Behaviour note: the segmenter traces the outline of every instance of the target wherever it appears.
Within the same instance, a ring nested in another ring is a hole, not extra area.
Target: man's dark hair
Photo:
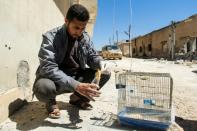
[[[66,18],[67,19],[70,21],[71,21],[75,18],[80,21],[83,21],[84,22],[89,20],[89,13],[87,9],[83,6],[79,4],[75,4],[73,5],[69,8],[67,13]]]

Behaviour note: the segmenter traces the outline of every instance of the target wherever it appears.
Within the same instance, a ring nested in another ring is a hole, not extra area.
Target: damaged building
[[[177,22],[173,22],[169,25],[160,29],[154,31],[142,36],[137,37],[132,39],[131,42],[127,41],[120,44],[119,45],[122,51],[124,56],[129,56],[129,53],[132,53],[132,57],[149,58],[163,58],[172,59],[176,58],[187,59],[193,59],[195,55],[196,57],[197,47],[197,14],[196,14],[184,20]],[[129,45],[131,50],[129,52]]]

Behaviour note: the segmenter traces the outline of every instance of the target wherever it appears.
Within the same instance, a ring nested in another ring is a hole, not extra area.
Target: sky
[[[141,35],[143,35],[166,26],[170,24],[172,20],[177,21],[183,20],[197,13],[197,0],[98,0],[97,15],[92,40],[96,49],[99,50],[105,45],[110,43],[109,41],[113,42],[113,31],[114,33],[114,41],[117,41],[116,32],[118,32],[118,41],[124,40],[130,38],[123,32],[128,31],[129,24],[131,23],[131,38]]]

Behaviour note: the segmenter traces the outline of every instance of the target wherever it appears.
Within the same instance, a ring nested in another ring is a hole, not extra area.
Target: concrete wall
[[[16,87],[18,86],[17,81],[17,71],[19,67],[19,62],[22,60],[28,62],[29,67],[30,71],[29,71],[31,78],[29,79],[33,79],[34,73],[36,68],[38,64],[38,60],[37,56],[40,45],[42,39],[41,34],[54,27],[62,25],[64,21],[63,17],[59,10],[53,1],[44,0],[40,1],[24,0],[0,0],[0,44],[1,42],[0,51],[1,52],[0,59],[1,60],[0,67],[0,87],[6,89]]]
[[[170,34],[169,28],[163,28],[165,29],[152,33],[152,56],[161,57],[168,57],[167,54],[168,54],[168,50],[166,50],[166,49],[168,45],[169,34]]]
[[[64,23],[64,17],[67,11],[71,4],[78,3],[84,4],[88,9],[91,13],[91,19],[88,25],[87,30],[91,36],[92,35],[94,23],[96,18],[97,0],[35,0],[0,0],[0,54],[0,97],[2,97],[0,104],[0,111],[4,111],[4,117],[0,117],[0,122],[7,117],[8,111],[6,113],[5,111],[7,107],[6,103],[8,104],[18,98],[23,99],[27,99],[31,96],[31,92],[32,84],[34,80],[35,76],[35,72],[37,68],[38,64],[38,59],[37,55],[39,50],[42,38],[42,33],[55,27],[60,26]],[[21,92],[20,95],[10,95],[15,92]],[[11,91],[11,94],[8,93]]]
[[[188,43],[186,42],[190,42],[191,45],[193,40],[194,40],[194,42],[197,37],[197,15],[195,15],[191,17],[178,24],[177,23],[176,34],[177,38],[176,40],[177,42],[175,47],[175,51],[179,52],[177,51],[179,51],[179,47],[183,47],[187,45],[184,45]],[[192,50],[194,51],[196,47],[196,45],[194,44],[189,46],[193,46],[193,49]]]
[[[96,23],[97,9],[97,0],[79,0],[79,4],[82,4],[83,5],[89,10],[90,14],[90,19],[86,28],[86,31],[90,34],[88,35],[93,36],[93,32],[95,21]]]
[[[119,47],[123,54],[123,56],[129,56],[129,43],[123,43],[119,45]]]

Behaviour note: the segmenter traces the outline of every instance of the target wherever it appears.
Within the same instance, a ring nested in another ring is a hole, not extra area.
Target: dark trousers
[[[66,93],[70,93],[70,91],[66,90],[66,88],[60,91],[59,90],[58,88],[52,80],[45,78],[41,78],[37,80],[36,80],[33,87],[33,92],[39,101],[41,101],[47,103],[51,101],[51,100],[55,100],[56,96],[60,94]],[[79,70],[75,76],[72,76],[74,79],[84,83],[91,83],[95,76],[95,73],[96,71],[89,68],[88,68],[84,70]],[[102,88],[104,84],[108,81],[111,75],[111,73],[107,71],[105,71],[101,73],[101,78],[99,83],[99,87]],[[85,97],[76,92],[74,92],[74,95],[77,95],[82,100],[86,102],[89,102],[89,100]]]

